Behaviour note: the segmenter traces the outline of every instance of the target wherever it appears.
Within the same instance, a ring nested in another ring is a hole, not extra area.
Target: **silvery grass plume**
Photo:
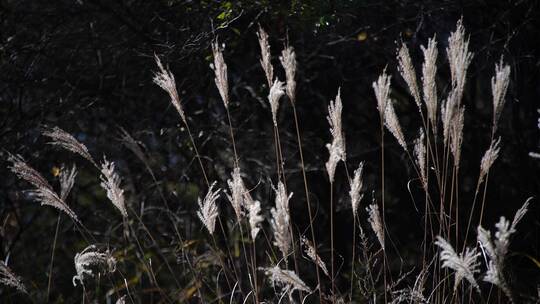
[[[463,140],[464,117],[465,107],[461,105],[461,108],[457,110],[452,121],[452,127],[450,135],[450,146],[454,161],[454,166],[459,169],[459,165],[461,156],[461,148]]]
[[[493,102],[493,133],[495,133],[500,116],[505,103],[505,98],[507,91],[510,79],[510,66],[505,64],[502,57],[497,65],[496,63],[495,70],[495,74],[491,79]]]
[[[268,97],[268,100],[271,107],[272,117],[274,125],[275,126],[277,127],[277,114],[279,107],[279,101],[281,98],[285,93],[284,88],[285,90],[284,83],[280,81],[276,78],[273,84],[270,89]]]
[[[306,254],[310,259],[313,263],[317,264],[319,268],[321,268],[325,275],[329,277],[329,273],[327,268],[324,262],[320,257],[321,256],[317,255],[315,249],[310,241],[304,237],[302,237],[301,241],[305,248],[304,250]]]
[[[452,130],[453,122],[456,117],[458,110],[457,89],[452,89],[447,98],[441,105],[441,117],[443,128],[443,140],[444,146],[448,147],[447,146],[451,136]]]
[[[213,69],[215,73],[215,82],[225,107],[228,108],[229,100],[227,66],[224,60],[222,49],[219,44],[217,38],[212,44],[212,48],[214,59]]]
[[[350,188],[349,195],[351,199],[351,203],[353,214],[353,216],[357,216],[358,206],[363,197],[362,189],[363,187],[363,172],[364,162],[360,162],[359,166],[354,172],[354,176],[350,183]]]
[[[198,202],[200,209],[197,214],[201,221],[207,229],[210,234],[213,235],[215,228],[215,222],[218,215],[219,217],[218,207],[216,204],[216,200],[219,198],[221,189],[213,190],[217,182],[213,182],[208,190],[208,191],[203,200],[199,196]]]
[[[284,184],[279,180],[278,187],[274,189],[276,197],[275,200],[275,206],[271,210],[272,217],[271,221],[271,225],[274,232],[274,236],[275,240],[274,243],[280,250],[284,258],[289,254],[291,246],[291,234],[289,233],[290,227],[289,201],[293,194],[287,195]]]
[[[423,188],[427,191],[427,182],[426,159],[426,155],[425,136],[422,127],[419,132],[419,136],[414,143],[414,158],[420,172],[420,178]]]
[[[426,106],[428,118],[435,134],[437,130],[437,109],[438,107],[436,81],[437,65],[436,63],[438,54],[436,37],[434,37],[429,39],[427,48],[423,46],[421,47],[424,58],[424,62],[422,68],[422,82],[424,102]]]
[[[462,23],[463,19],[459,19],[456,25],[456,30],[450,34],[448,41],[448,46],[446,50],[451,72],[452,86],[456,90],[457,96],[457,100],[460,102],[462,98],[468,67],[472,59],[472,54],[468,50],[469,40],[465,38],[465,30]]]
[[[74,153],[78,154],[89,161],[97,167],[98,167],[96,163],[90,154],[86,146],[78,141],[75,137],[63,130],[57,127],[55,127],[50,129],[46,129],[42,134],[47,137],[51,138],[53,140],[48,144],[59,146],[65,149]]]
[[[332,143],[326,145],[326,146],[330,153],[328,161],[325,164],[330,181],[333,183],[334,179],[335,171],[337,164],[341,159],[344,163],[346,160],[346,150],[345,139],[342,128],[342,105],[340,93],[340,89],[338,89],[337,95],[334,101],[330,101],[328,108],[329,115],[328,113],[327,119],[330,125],[330,130],[332,137]]]
[[[265,74],[269,87],[273,86],[272,85],[273,77],[273,67],[271,61],[271,55],[270,46],[268,40],[268,35],[260,26],[257,34],[258,40],[261,50],[261,57],[260,62]]]
[[[128,215],[127,210],[125,203],[124,190],[120,186],[121,181],[120,177],[116,171],[114,162],[110,162],[104,159],[101,170],[101,186],[106,192],[109,199],[113,204],[120,212],[125,219]]]
[[[491,142],[490,146],[482,158],[481,163],[480,170],[480,174],[478,184],[482,183],[485,177],[494,163],[498,157],[500,149],[500,136],[499,138]]]
[[[401,75],[405,81],[411,94],[412,95],[420,113],[422,112],[421,104],[421,100],[419,87],[417,81],[416,73],[410,56],[408,47],[403,43],[399,49],[397,54],[398,64],[398,69]]]
[[[243,215],[243,208],[245,208],[244,195],[247,192],[244,183],[242,179],[241,174],[240,168],[236,167],[231,175],[233,179],[226,180],[229,187],[230,192],[227,196],[235,212],[236,217],[238,222],[240,222]]]
[[[273,285],[281,286],[283,292],[290,294],[295,290],[307,292],[311,291],[309,287],[299,278],[297,274],[290,270],[285,270],[276,265],[277,266],[267,268],[263,268],[267,276],[269,276],[271,281]]]
[[[370,205],[365,209],[368,211],[369,215],[368,221],[378,240],[383,250],[385,249],[384,230],[381,219],[378,205],[374,203]]]
[[[282,54],[279,58],[283,67],[285,71],[286,77],[286,92],[291,102],[294,103],[296,94],[296,82],[295,77],[297,65],[296,59],[296,55],[293,47],[287,46],[282,52]]]
[[[27,192],[43,205],[51,206],[60,210],[65,213],[76,222],[81,223],[75,213],[65,202],[62,198],[62,195],[58,195],[47,181],[41,174],[24,162],[21,156],[10,155],[9,160],[12,164],[10,168],[13,173],[17,175],[17,177],[31,184],[35,189],[27,191]]]
[[[118,299],[115,303],[116,304],[126,304],[125,298],[126,300],[126,295],[125,295],[119,298]]]
[[[401,147],[407,152],[407,146],[404,135],[400,126],[399,121],[395,112],[392,100],[389,100],[386,106],[384,123],[387,129],[391,132],[398,142]]]
[[[441,267],[452,269],[455,273],[454,293],[455,292],[459,284],[464,278],[480,293],[480,289],[473,275],[478,272],[479,263],[477,259],[480,254],[476,250],[476,248],[466,248],[465,252],[458,255],[450,244],[440,236],[437,236],[437,241],[434,243],[441,248],[440,258],[443,263]]]
[[[77,285],[76,281],[79,281],[83,286],[85,277],[95,277],[94,269],[97,268],[99,274],[102,273],[113,273],[116,269],[116,260],[113,256],[108,250],[104,252],[100,251],[95,245],[90,245],[81,252],[76,254],[74,258],[74,263],[76,271],[76,275],[72,277],[72,282],[75,287]]]
[[[2,261],[0,261],[0,284],[1,284],[12,287],[16,289],[21,292],[28,294],[27,290],[23,283],[21,278],[13,273],[9,267]]]
[[[513,300],[509,286],[504,276],[505,259],[509,249],[510,239],[511,237],[516,231],[517,226],[528,210],[529,203],[532,198],[529,198],[518,211],[517,211],[511,224],[505,217],[501,217],[499,221],[495,226],[497,229],[493,240],[491,233],[480,226],[478,228],[478,241],[489,259],[488,268],[483,280],[499,287],[512,302]]]
[[[386,74],[386,67],[382,73],[377,80],[378,81],[373,82],[372,86],[374,90],[377,102],[377,108],[379,112],[381,119],[381,123],[384,123],[384,118],[387,106],[389,100],[390,84],[391,76]]]
[[[158,67],[158,71],[154,73],[153,82],[167,92],[170,97],[171,102],[178,112],[183,122],[186,123],[186,117],[182,106],[180,100],[177,90],[176,84],[174,76],[170,70],[162,65],[161,61],[157,55],[155,57],[156,63]]]
[[[70,169],[63,165],[60,171],[59,179],[60,181],[60,196],[61,200],[65,202],[74,185],[77,174],[77,169],[75,165],[73,165]]]
[[[263,221],[264,217],[260,214],[261,210],[260,202],[258,200],[254,200],[247,191],[244,196],[245,203],[248,210],[248,215],[251,233],[252,240],[255,241],[258,234],[261,228],[260,225]]]

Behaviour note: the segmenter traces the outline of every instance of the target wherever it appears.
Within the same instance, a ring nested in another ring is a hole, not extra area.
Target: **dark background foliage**
[[[197,198],[206,189],[187,134],[167,96],[152,81],[156,53],[174,72],[187,116],[211,179],[223,187],[232,167],[226,115],[212,78],[210,42],[217,37],[225,44],[232,100],[230,107],[242,166],[248,186],[254,189],[254,196],[262,201],[266,214],[271,205],[271,182],[276,182],[271,115],[266,99],[268,89],[259,61],[259,47],[255,33],[260,24],[270,35],[274,66],[279,79],[285,79],[277,56],[287,42],[296,49],[298,61],[298,108],[312,198],[317,209],[316,232],[324,258],[329,255],[328,183],[324,167],[328,152],[324,146],[330,139],[326,117],[328,104],[341,86],[344,109],[344,122],[350,171],[365,159],[367,194],[362,206],[371,201],[371,191],[380,192],[379,121],[371,84],[386,66],[393,77],[393,98],[407,138],[412,142],[420,125],[417,110],[396,68],[395,51],[401,40],[409,46],[418,71],[421,63],[421,47],[435,34],[439,42],[439,93],[446,96],[449,73],[443,51],[449,34],[461,16],[470,38],[470,50],[474,52],[465,94],[466,117],[461,178],[463,217],[468,215],[482,155],[489,145],[492,109],[490,80],[501,55],[512,67],[511,81],[501,122],[502,152],[488,179],[486,226],[491,227],[501,214],[510,217],[529,196],[537,196],[540,184],[539,161],[528,157],[528,152],[538,150],[537,108],[540,95],[540,4],[536,1],[149,1],[131,0],[0,1],[0,146],[2,150],[0,205],[0,256],[34,288],[45,292],[57,213],[28,200],[22,191],[29,187],[8,171],[7,152],[20,154],[50,180],[55,180],[54,169],[64,163],[77,162],[81,174],[69,202],[99,241],[121,249],[121,220],[100,189],[96,170],[70,153],[48,146],[39,131],[45,126],[60,126],[86,144],[97,160],[104,155],[118,163],[129,203],[136,209],[144,205],[163,206],[157,193],[160,188],[174,212],[186,218],[186,236],[204,242],[204,234],[193,214]],[[418,181],[411,181],[411,196],[406,185],[414,174],[408,158],[389,135],[387,139],[387,221],[391,238],[400,252],[404,268],[418,266],[422,234],[422,202],[412,199],[420,193]],[[538,257],[538,203],[536,199],[513,244],[513,286],[523,294],[534,295],[538,281],[538,269],[523,253]],[[279,115],[289,190],[296,192],[290,204],[297,233],[303,233],[308,225],[291,108],[287,101],[282,103]],[[72,303],[80,299],[79,289],[71,286],[73,255],[87,244],[66,218],[62,218],[56,255],[51,300]],[[339,200],[336,225],[338,264],[348,269],[350,260],[351,217],[347,199],[348,184],[340,164],[335,188]],[[142,163],[117,140],[120,126],[145,145],[158,181],[153,181]],[[158,235],[161,231],[164,244],[169,240],[165,220],[144,219]],[[1,297],[14,300],[19,297],[2,287]],[[303,276],[314,287],[314,275],[306,270]],[[174,254],[178,244],[169,243],[165,254]],[[161,283],[167,287],[172,279],[165,274]]]

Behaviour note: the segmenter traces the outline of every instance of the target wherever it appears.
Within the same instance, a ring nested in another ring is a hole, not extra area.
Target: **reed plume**
[[[78,141],[75,137],[63,130],[57,127],[52,127],[54,128],[45,129],[42,134],[47,137],[51,138],[53,140],[49,144],[62,147],[63,148],[74,153],[78,154],[89,161],[97,167],[97,165],[93,158],[90,154],[86,146]]]
[[[338,89],[337,95],[334,101],[330,101],[328,108],[329,115],[328,113],[327,119],[330,125],[330,130],[332,137],[332,143],[327,145],[330,155],[328,160],[325,165],[327,170],[328,175],[331,182],[333,183],[334,179],[335,171],[337,164],[341,159],[344,163],[346,160],[346,150],[345,139],[342,128],[342,122],[341,118],[343,106],[342,105],[340,93],[340,89]]]
[[[109,250],[105,251],[99,250],[96,245],[90,245],[80,252],[75,255],[74,259],[74,263],[76,271],[76,275],[72,279],[73,286],[77,286],[77,281],[79,281],[83,286],[85,277],[94,277],[95,275],[94,271],[92,267],[97,267],[99,273],[113,273],[116,269],[116,260]]]
[[[23,293],[28,294],[28,292],[20,277],[13,273],[11,269],[6,265],[4,261],[0,261],[0,284],[1,284],[12,287]]]
[[[480,254],[476,250],[476,248],[466,248],[465,252],[458,255],[455,251],[451,244],[438,235],[435,244],[441,248],[440,259],[441,259],[443,268],[448,268],[454,271],[455,278],[454,285],[454,292],[456,291],[459,284],[464,278],[480,293],[480,289],[474,277],[475,273],[479,272],[479,263],[477,259]]]
[[[273,67],[271,61],[271,53],[270,46],[268,40],[268,34],[260,26],[257,33],[258,41],[260,46],[261,52],[261,58],[260,60],[261,66],[264,70],[268,85],[268,87],[272,87],[272,82],[274,78],[273,75]]]
[[[185,124],[187,123],[185,113],[181,104],[180,99],[178,94],[175,80],[174,76],[170,70],[162,65],[161,61],[158,56],[155,56],[155,60],[158,67],[159,71],[154,73],[153,81],[166,92],[167,92],[171,100],[171,102],[176,109],[180,116],[182,120]]]
[[[224,104],[225,108],[228,108],[229,102],[229,90],[228,83],[227,66],[224,60],[222,50],[217,39],[212,42],[212,48],[214,59],[213,69],[215,73],[215,82],[221,97]]]
[[[408,47],[403,43],[399,49],[397,57],[398,61],[398,70],[405,81],[411,94],[413,97],[418,109],[421,114],[422,112],[420,92],[417,80],[416,73],[415,69],[411,59]]]
[[[285,90],[284,83],[276,79],[270,89],[268,97],[268,100],[271,107],[272,116],[273,122],[275,127],[277,127],[277,114],[279,107],[279,101],[281,98],[285,93],[284,88]]]
[[[422,84],[424,101],[427,111],[427,115],[435,134],[437,133],[437,110],[438,106],[436,81],[437,65],[436,63],[438,54],[436,37],[434,37],[429,39],[427,48],[423,46],[421,47],[424,58],[424,62],[422,68]]]
[[[510,66],[505,64],[504,65],[503,57],[501,57],[500,61],[495,67],[495,74],[491,80],[493,103],[493,112],[492,133],[494,134],[496,131],[499,119],[505,103],[505,98],[507,91],[510,79]]]
[[[107,159],[104,159],[102,164],[101,171],[102,174],[100,178],[101,180],[101,186],[106,192],[107,196],[112,203],[120,212],[125,219],[128,215],[126,205],[125,203],[124,190],[120,187],[121,179],[117,172],[115,168],[115,163],[107,161]]]
[[[211,235],[213,235],[215,228],[215,223],[216,219],[219,215],[218,206],[216,205],[216,201],[220,195],[221,189],[213,190],[217,182],[213,182],[209,188],[208,191],[203,200],[198,197],[198,204],[200,209],[197,213],[198,217]]]
[[[295,103],[296,99],[296,79],[295,79],[297,64],[296,59],[296,55],[293,47],[288,46],[282,51],[282,55],[279,58],[282,65],[285,71],[286,77],[286,91],[287,95],[292,103]]]
[[[271,221],[271,225],[274,232],[274,243],[280,250],[283,256],[286,257],[290,252],[292,243],[290,231],[290,224],[289,201],[293,194],[287,195],[284,185],[280,180],[277,187],[274,190],[276,196],[275,201],[275,206],[271,210],[272,217]]]
[[[353,216],[357,216],[358,206],[363,197],[362,189],[363,187],[363,174],[364,162],[360,162],[359,166],[354,172],[354,176],[350,183],[350,189],[349,194],[351,201],[351,205],[353,213]]]

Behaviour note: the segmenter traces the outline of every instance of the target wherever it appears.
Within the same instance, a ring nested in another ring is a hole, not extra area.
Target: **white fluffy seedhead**
[[[391,100],[389,100],[386,105],[385,116],[384,123],[386,127],[392,134],[396,139],[401,147],[407,152],[407,146],[404,135],[401,128],[399,121],[395,112],[393,104]]]
[[[369,215],[368,221],[378,240],[383,250],[385,249],[384,228],[382,223],[378,205],[374,203],[370,205],[365,209],[368,211]]]
[[[177,90],[176,84],[174,76],[171,71],[164,67],[161,62],[157,54],[155,57],[156,63],[158,67],[158,71],[154,73],[153,82],[167,92],[170,97],[171,102],[178,112],[183,122],[186,123],[186,119],[184,111],[182,106],[180,100]]]
[[[438,54],[436,37],[429,39],[427,48],[423,46],[421,47],[424,57],[424,62],[422,68],[422,84],[424,101],[427,111],[428,117],[435,134],[437,129],[437,110],[438,106],[436,81],[437,65],[436,63]]]
[[[441,248],[440,258],[442,262],[442,267],[452,269],[455,273],[455,279],[454,290],[456,290],[462,279],[465,279],[480,293],[479,287],[473,275],[478,272],[479,263],[477,259],[480,254],[476,250],[476,248],[466,248],[465,253],[457,254],[451,244],[440,236],[437,236],[437,241],[434,243]]]
[[[296,55],[292,46],[288,46],[282,51],[282,55],[279,58],[283,67],[285,71],[286,77],[286,91],[289,98],[291,102],[295,103],[296,91],[296,82],[295,78],[297,65],[296,59]]]
[[[420,129],[418,138],[414,141],[414,158],[420,172],[420,179],[423,187],[427,192],[427,174],[428,174],[426,166],[426,152],[425,137],[423,129]]]
[[[76,222],[81,223],[75,213],[65,202],[62,195],[58,195],[53,188],[43,176],[37,171],[24,162],[21,156],[10,155],[9,160],[12,164],[10,168],[13,173],[17,175],[17,177],[24,180],[32,185],[35,188],[27,191],[35,200],[41,203],[41,205],[47,205],[56,208],[65,213]],[[66,189],[62,191],[68,190]]]
[[[483,156],[481,161],[480,172],[479,183],[483,182],[484,178],[498,157],[500,149],[500,136],[499,138],[491,142],[490,146]]]
[[[125,219],[128,215],[125,202],[124,191],[120,186],[121,181],[120,177],[115,169],[115,164],[104,159],[101,170],[101,187],[106,190],[107,196],[112,203],[120,212]]]
[[[214,59],[213,69],[215,73],[215,82],[221,97],[224,104],[225,108],[228,108],[229,102],[229,90],[228,83],[227,66],[224,60],[222,49],[219,44],[217,38],[212,44],[212,48]]]
[[[465,84],[468,67],[472,59],[472,54],[468,50],[469,39],[465,37],[465,30],[463,26],[463,20],[459,19],[456,25],[456,30],[450,34],[448,41],[448,47],[446,49],[450,67],[452,83],[452,87],[456,90],[458,102],[460,102],[462,97]]]
[[[269,87],[273,86],[272,85],[273,77],[273,67],[271,61],[271,53],[270,46],[268,40],[268,35],[260,26],[257,35],[258,39],[261,50],[261,57],[260,62],[265,74]]]
[[[0,284],[1,284],[12,287],[23,293],[28,293],[26,288],[23,283],[21,278],[12,272],[10,268],[2,261],[0,261]]]
[[[61,168],[59,177],[60,181],[60,198],[65,202],[71,190],[74,185],[77,174],[77,170],[76,165],[73,165],[70,169],[63,165]]]
[[[289,294],[295,290],[307,292],[310,292],[310,288],[299,278],[297,274],[290,270],[285,270],[276,265],[276,266],[268,268],[264,268],[266,275],[270,277],[272,284],[275,285],[281,286],[283,292],[289,293]]]
[[[290,229],[290,224],[289,201],[292,196],[292,192],[289,196],[285,189],[285,185],[280,181],[277,188],[274,188],[275,194],[276,195],[275,202],[275,207],[271,209],[272,218],[271,223],[272,228],[274,232],[274,243],[280,250],[284,258],[289,254],[291,247],[292,242],[291,238]]]
[[[94,245],[90,245],[81,252],[76,254],[74,258],[74,263],[76,271],[76,275],[72,277],[72,282],[75,287],[77,285],[76,281],[79,281],[83,286],[85,277],[94,277],[97,269],[97,273],[113,273],[116,269],[116,260],[109,250],[104,251],[100,250]]]
[[[360,162],[359,166],[354,172],[354,176],[350,183],[350,189],[349,194],[351,201],[351,205],[353,213],[353,216],[357,216],[358,206],[363,197],[362,189],[363,185],[363,172],[364,162]]]
[[[247,204],[248,214],[252,240],[255,241],[258,234],[261,228],[260,225],[263,221],[264,217],[260,214],[261,210],[260,202],[256,200],[251,200],[247,202]]]
[[[55,127],[50,129],[46,129],[42,134],[47,137],[51,138],[52,141],[47,144],[49,144],[62,147],[63,148],[74,153],[78,154],[89,161],[93,164],[97,166],[96,163],[90,154],[86,146],[78,141],[75,137],[63,130],[57,127]]]
[[[328,107],[328,113],[327,119],[330,125],[330,130],[332,137],[332,143],[327,145],[329,152],[329,158],[325,165],[327,170],[328,175],[331,182],[333,183],[334,179],[335,171],[337,164],[340,160],[346,162],[346,148],[345,139],[342,127],[342,112],[343,108],[340,93],[340,89],[338,89],[337,95],[334,101],[331,101]]]
[[[324,274],[329,277],[329,273],[325,263],[317,253],[311,242],[304,237],[302,237],[301,241],[302,243],[305,247],[304,251],[311,261],[316,264],[320,268],[321,268]]]
[[[495,66],[495,74],[491,80],[492,91],[493,101],[493,122],[492,127],[493,129],[493,133],[495,133],[502,110],[505,102],[505,98],[507,91],[510,79],[510,66],[505,64],[501,56],[500,62]]]
[[[216,219],[219,215],[219,211],[216,202],[220,195],[221,189],[213,190],[217,182],[213,182],[203,200],[198,197],[198,202],[200,209],[197,213],[198,217],[211,235],[213,235],[215,228],[215,223]]]
[[[238,222],[240,222],[243,215],[243,210],[245,207],[244,197],[247,192],[243,180],[242,180],[240,168],[237,167],[233,169],[232,178],[227,181],[229,188],[230,194],[226,194],[235,212],[236,217]]]
[[[408,87],[410,92],[414,99],[419,111],[421,112],[421,102],[420,91],[418,85],[415,69],[410,56],[408,47],[403,43],[399,49],[397,54],[398,64],[398,69],[401,75],[405,81]]]
[[[378,81],[373,82],[372,86],[374,90],[377,102],[377,108],[381,117],[383,123],[385,114],[385,113],[389,99],[390,85],[391,76],[386,74],[386,67],[382,73],[377,80]]]
[[[285,93],[284,89],[285,91],[284,83],[280,81],[276,78],[273,84],[270,89],[268,97],[268,100],[271,107],[273,123],[277,128],[277,114],[279,107],[279,101]]]
[[[459,166],[461,155],[461,148],[463,140],[464,116],[465,111],[465,107],[463,106],[456,111],[454,116],[452,120],[452,125],[450,135],[450,146],[454,161],[454,165],[457,169]]]

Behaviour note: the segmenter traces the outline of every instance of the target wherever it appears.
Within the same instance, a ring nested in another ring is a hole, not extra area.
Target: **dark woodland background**
[[[23,195],[29,185],[16,179],[8,169],[7,152],[20,154],[52,182],[56,179],[55,172],[64,162],[78,164],[79,176],[69,203],[98,240],[122,251],[121,218],[107,200],[95,169],[74,155],[46,144],[47,140],[39,134],[44,126],[59,126],[87,145],[96,159],[109,158],[117,163],[130,206],[138,210],[148,206],[162,206],[157,189],[161,189],[174,212],[187,218],[184,233],[195,242],[206,242],[195,213],[197,196],[203,195],[204,183],[188,137],[170,100],[151,80],[156,67],[153,55],[158,54],[174,73],[188,118],[210,177],[224,187],[233,165],[226,116],[214,80],[210,42],[217,37],[226,45],[224,56],[229,68],[232,119],[245,180],[269,215],[271,182],[276,182],[271,115],[266,98],[268,87],[259,63],[260,53],[256,32],[259,25],[269,33],[275,72],[282,81],[285,77],[277,57],[287,42],[295,48],[298,61],[297,102],[312,198],[318,207],[315,229],[325,257],[329,254],[328,182],[324,167],[328,154],[324,145],[331,140],[326,119],[328,102],[335,97],[338,87],[342,90],[349,170],[366,160],[366,195],[361,208],[371,201],[371,191],[380,191],[379,120],[371,84],[388,65],[398,115],[407,138],[412,142],[420,125],[417,110],[396,67],[395,53],[400,40],[408,44],[418,72],[421,66],[421,47],[435,34],[439,42],[439,98],[446,95],[449,72],[444,50],[449,33],[455,29],[456,22],[462,15],[474,57],[470,66],[464,102],[466,106],[460,198],[465,217],[473,195],[482,155],[489,145],[492,109],[490,80],[501,54],[511,66],[511,81],[500,126],[502,151],[489,176],[485,225],[490,228],[503,215],[510,218],[528,197],[540,194],[540,161],[527,156],[530,151],[540,151],[537,123],[540,92],[540,1],[182,1],[102,0],[16,1],[1,0],[0,5],[0,221],[0,257],[33,288],[46,291],[50,258],[58,211],[40,206]],[[410,195],[406,185],[414,174],[408,159],[392,137],[387,137],[387,222],[392,240],[399,249],[405,270],[417,265],[423,233],[421,215],[412,198],[420,192],[419,183],[412,183]],[[512,285],[525,294],[536,295],[540,269],[528,256],[539,258],[539,202],[535,199],[512,244],[513,275],[522,279]],[[80,288],[72,287],[73,255],[87,245],[66,217],[61,217],[50,301],[72,303],[80,300]],[[279,118],[289,189],[295,193],[291,202],[291,214],[298,233],[304,232],[308,225],[291,108],[288,102],[282,101]],[[338,262],[349,266],[352,217],[347,199],[348,185],[340,164],[336,187],[339,199],[336,226]],[[141,161],[118,141],[121,127],[145,146],[158,182],[154,182]],[[179,249],[167,234],[167,222],[152,210],[144,220],[158,236],[161,230],[166,254],[174,255]],[[0,286],[0,302],[23,301],[14,291]],[[305,270],[304,277],[313,286],[314,275]],[[161,282],[165,287],[170,279],[165,274]]]

